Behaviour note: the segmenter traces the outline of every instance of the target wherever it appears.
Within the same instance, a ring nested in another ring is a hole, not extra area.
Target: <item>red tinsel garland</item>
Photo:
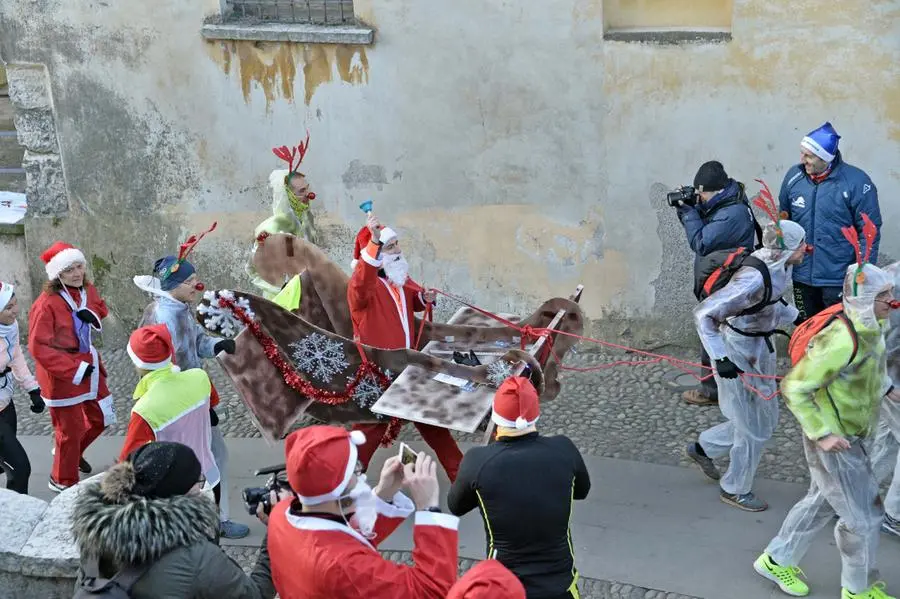
[[[274,340],[265,333],[258,322],[247,315],[245,311],[237,305],[234,300],[219,296],[219,301],[222,307],[228,308],[237,319],[247,326],[262,347],[267,358],[280,372],[286,384],[296,391],[315,401],[331,405],[339,405],[351,400],[356,388],[366,376],[371,375],[375,378],[382,390],[386,389],[390,383],[389,379],[373,362],[366,360],[362,362],[353,378],[342,391],[331,391],[317,388],[311,383],[300,376],[289,362],[283,357]]]

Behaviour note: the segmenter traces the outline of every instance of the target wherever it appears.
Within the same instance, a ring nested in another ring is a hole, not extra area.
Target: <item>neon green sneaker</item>
[[[842,589],[842,599],[897,599],[885,593],[886,586],[884,582],[879,581],[874,584],[867,590],[861,593],[857,594],[852,593],[845,589]]]
[[[786,594],[799,597],[806,596],[809,594],[809,587],[798,576],[805,576],[800,568],[795,566],[780,566],[774,563],[771,558],[767,553],[763,553],[754,563],[754,568],[757,573],[767,579],[773,582]],[[869,598],[865,596],[859,596],[867,599]]]

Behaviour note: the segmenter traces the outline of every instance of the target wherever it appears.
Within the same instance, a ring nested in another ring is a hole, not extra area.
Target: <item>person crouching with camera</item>
[[[717,161],[710,161],[701,165],[694,179],[693,186],[685,186],[667,195],[667,204],[676,208],[679,219],[683,226],[691,249],[695,254],[694,265],[695,271],[701,258],[714,251],[745,247],[749,255],[756,247],[756,236],[761,234],[746,195],[744,185],[728,176],[722,164]],[[686,391],[683,395],[684,402],[694,405],[713,405],[719,402],[715,379],[710,375],[697,389]],[[708,369],[711,365],[710,358],[701,345],[701,363]],[[704,375],[713,373],[709,370],[704,370]]]
[[[435,461],[421,452],[414,463],[404,464],[394,455],[385,462],[379,481],[374,489],[367,484],[358,456],[358,448],[366,442],[364,432],[317,425],[297,430],[286,439],[286,474],[296,498],[282,501],[273,507],[269,521],[268,547],[275,586],[281,599],[395,599],[444,599],[458,576],[458,517],[441,513]],[[398,565],[384,558],[375,548],[415,511],[413,566]],[[409,490],[412,500],[398,491],[402,486]]]

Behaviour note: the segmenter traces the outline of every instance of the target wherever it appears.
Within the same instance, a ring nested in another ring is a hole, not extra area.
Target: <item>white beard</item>
[[[382,267],[387,277],[392,284],[398,287],[402,287],[407,282],[409,266],[402,252],[398,254],[387,254],[383,256],[383,262]]]
[[[375,524],[378,518],[377,499],[371,488],[367,483],[364,477],[360,476],[355,487],[345,496],[354,500],[354,514],[348,524],[355,528],[365,537],[371,539],[374,535],[373,533]]]

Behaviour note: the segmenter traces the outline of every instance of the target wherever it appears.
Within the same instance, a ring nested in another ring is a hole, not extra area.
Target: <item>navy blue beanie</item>
[[[183,283],[195,273],[195,269],[191,263],[187,261],[182,261],[176,270],[164,276],[168,269],[177,262],[176,256],[167,256],[156,261],[154,265],[154,274],[161,280],[161,290],[168,291],[174,289]]]

